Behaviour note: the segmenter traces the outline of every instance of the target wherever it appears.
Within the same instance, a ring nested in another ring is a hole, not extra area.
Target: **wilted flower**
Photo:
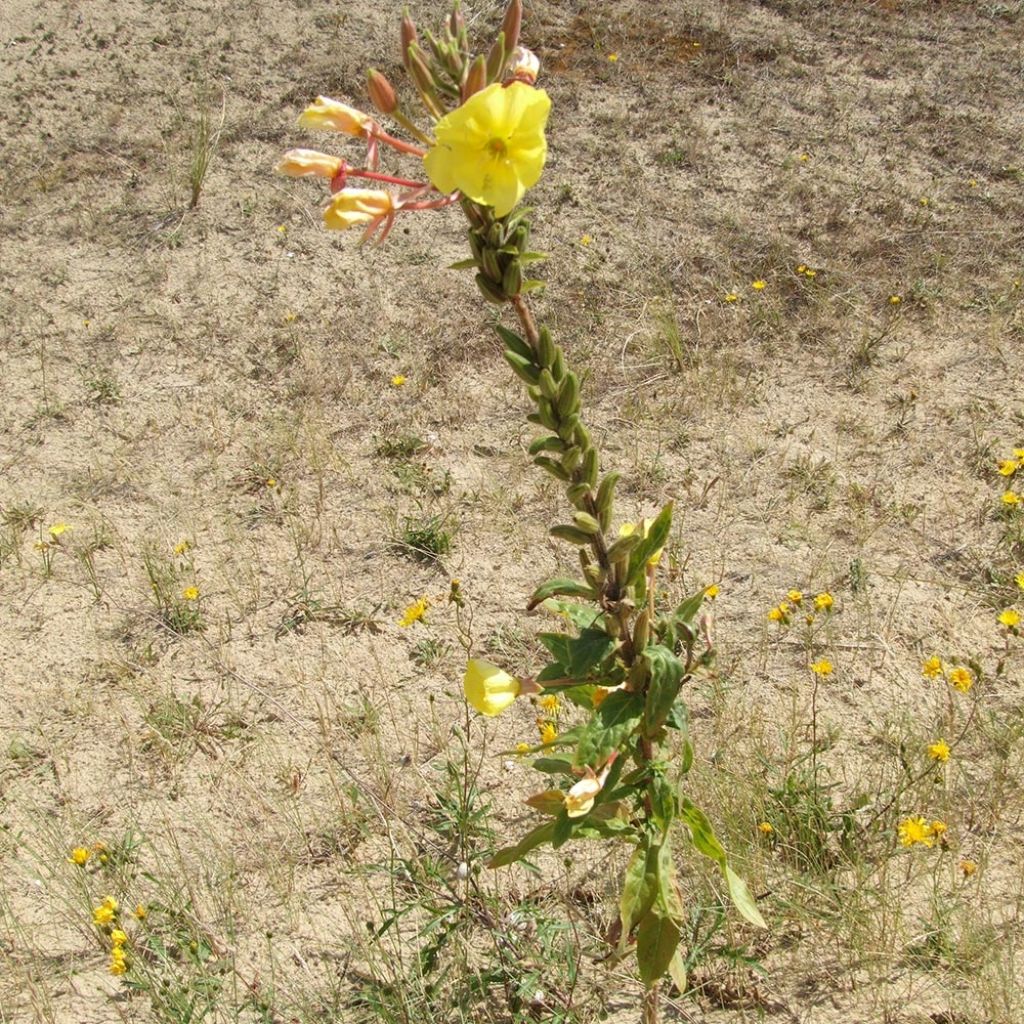
[[[306,128],[330,130],[358,137],[368,135],[373,123],[373,119],[360,111],[327,97],[321,96],[300,115],[299,124]]]
[[[589,765],[585,769],[585,775],[566,792],[564,799],[564,805],[568,817],[573,818],[583,817],[590,811],[608,776],[614,757],[606,763],[599,776]]]
[[[280,173],[293,177],[316,176],[331,179],[337,176],[345,165],[345,161],[339,158],[313,150],[301,149],[293,149],[286,152],[277,166],[276,170]]]
[[[539,58],[532,51],[525,47],[519,46],[512,53],[505,75],[507,81],[517,81],[530,86],[534,85],[539,75],[540,63]]]
[[[505,87],[496,82],[472,96],[463,104],[437,122],[434,129],[436,141],[424,158],[425,168],[432,184],[443,193],[458,191],[475,203],[493,207],[496,216],[503,217],[519,203],[525,191],[539,180],[548,153],[544,132],[551,104],[547,93],[520,82],[514,82]]]
[[[394,211],[394,201],[388,192],[381,190],[346,188],[334,195],[323,216],[325,224],[329,229],[344,230],[355,226],[366,225],[386,216]]]

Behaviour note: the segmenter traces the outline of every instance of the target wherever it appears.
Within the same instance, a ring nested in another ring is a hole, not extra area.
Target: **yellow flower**
[[[356,226],[368,224],[377,219],[386,216],[394,210],[394,203],[390,194],[382,190],[347,188],[335,194],[324,212],[323,217],[326,227],[335,230],[344,230]]]
[[[538,703],[542,710],[553,716],[558,714],[561,705],[558,696],[553,694],[549,694],[540,698]]]
[[[304,111],[299,119],[300,126],[312,129],[320,129],[334,131],[358,137],[368,135],[373,122],[369,116],[349,106],[324,96],[320,97]]]
[[[806,273],[807,269],[806,265],[801,264],[796,267],[796,273],[797,273],[802,275]]]
[[[197,587],[193,586],[189,586],[182,591],[182,597],[188,601],[193,601],[198,599],[199,595],[199,591]]]
[[[765,289],[767,283],[763,280],[759,279],[752,282],[751,285],[752,288],[757,291],[761,291]]]
[[[463,681],[465,698],[477,711],[489,717],[496,716],[508,708],[520,694],[522,688],[520,681],[495,665],[485,661],[475,659],[469,661]]]
[[[91,852],[88,848],[82,847],[77,847],[72,850],[68,859],[70,862],[78,866],[84,866],[91,856]]]
[[[558,734],[556,726],[552,722],[538,721],[538,729],[541,743],[546,744],[550,744],[557,738]]]
[[[733,292],[729,292],[724,296],[724,301],[728,303],[733,303],[737,301],[739,297],[737,293]]]
[[[424,596],[406,608],[399,623],[400,627],[409,627],[414,623],[422,620],[429,605],[428,597]]]
[[[613,63],[618,61],[619,57],[617,53],[610,53],[607,57],[608,61]]]
[[[816,277],[817,271],[809,268],[804,271],[806,277],[810,279],[814,279]]]
[[[764,835],[771,835],[774,831],[773,825],[766,821],[761,821],[758,826],[758,830]]]
[[[145,920],[148,915],[148,909],[142,904],[138,904],[135,909],[134,915],[139,921]]]
[[[771,622],[785,622],[787,618],[787,606],[783,603],[769,611],[767,617]]]
[[[999,462],[997,469],[1000,475],[1007,477],[1014,475],[1019,467],[1017,460],[1003,460]]]
[[[1024,460],[1024,448],[1015,448],[1013,452],[1014,456],[1018,459]],[[1019,278],[1015,285],[1015,287],[1019,287]]]
[[[269,477],[265,482],[266,488],[273,489],[277,487],[277,480],[273,477]]]
[[[544,132],[551,105],[548,93],[521,82],[513,82],[507,88],[496,82],[475,94],[459,107],[438,121],[434,128],[436,141],[424,157],[424,164],[431,183],[443,193],[459,191],[475,203],[493,207],[496,216],[503,217],[519,203],[525,191],[539,180],[547,156],[547,145]]]
[[[286,152],[276,168],[277,172],[293,177],[316,176],[332,179],[341,171],[345,164],[342,159],[313,150],[301,149],[294,149]]]
[[[110,937],[112,944],[115,948],[124,946],[128,940],[127,934],[122,929],[115,929],[111,931]]]
[[[967,667],[959,666],[952,669],[949,674],[949,682],[959,691],[966,694],[971,688],[974,681],[972,672]]]
[[[933,679],[937,678],[943,674],[943,665],[941,659],[937,656],[932,656],[924,661],[921,669],[922,673],[926,678]]]
[[[108,968],[109,973],[114,976],[120,976],[125,974],[127,970],[127,965],[124,959],[112,956],[112,958]]]
[[[948,762],[951,752],[949,746],[943,739],[938,739],[927,747],[927,752],[930,758],[943,763]]]
[[[902,301],[901,296],[895,294],[890,296],[888,301],[890,305],[895,306],[899,305]]]
[[[948,827],[944,821],[940,820],[933,820],[930,826],[931,832],[935,838],[939,838],[947,831]]]
[[[397,374],[391,377],[391,385],[395,387],[403,387],[407,381],[406,375]]]
[[[520,742],[516,744],[515,751],[519,755],[524,755],[529,753],[531,749],[530,745],[524,742]]]
[[[176,556],[180,556],[186,553],[192,546],[190,541],[185,538],[174,547],[173,552]]]
[[[834,600],[831,594],[827,592],[821,592],[814,599],[815,608],[821,611],[826,611],[831,610],[834,604]]]
[[[712,584],[705,588],[705,595],[708,599],[712,600],[716,599],[720,592],[720,587],[716,584]]]
[[[590,245],[593,241],[592,237],[588,234],[585,234],[580,237],[579,244],[585,247]]]
[[[98,926],[109,924],[114,920],[115,913],[115,909],[108,906],[105,903],[92,910],[93,923]]]
[[[1014,629],[1019,626],[1021,620],[1020,613],[1016,610],[1012,608],[1007,608],[1002,611],[998,617],[998,621],[1001,625],[1010,629]]]
[[[1001,497],[1002,503],[1008,506],[1015,506],[1021,503],[1021,499],[1014,491],[1005,491]]]
[[[959,867],[965,878],[972,876],[978,870],[978,865],[973,860],[965,859],[960,862]]]
[[[815,675],[822,676],[828,676],[832,674],[834,670],[833,664],[827,659],[823,659],[811,664],[810,668]]]
[[[787,600],[795,605],[799,605],[802,601],[804,596],[802,591],[794,589],[787,591]]]
[[[899,824],[898,828],[900,844],[906,847],[910,847],[918,843],[930,848],[934,845],[934,837],[931,826],[927,823],[923,817],[907,818]]]
[[[800,162],[805,162],[809,161],[810,157],[808,153],[802,153],[799,157]]]
[[[977,187],[978,181],[972,178],[973,179],[969,179],[967,183],[969,187],[973,188]]]
[[[645,518],[638,524],[626,523],[621,526],[619,530],[619,537],[631,536],[639,529],[641,537],[645,539],[654,521],[655,520],[649,518]],[[647,566],[652,568],[659,564],[663,551],[663,547],[658,547],[648,559]]]
[[[48,528],[48,533],[55,539],[59,537],[69,529],[68,525],[62,522],[59,522],[52,525]]]
[[[1020,572],[1015,578],[1015,582],[1020,589],[1024,590],[1024,572]]]
[[[919,201],[920,205],[924,207],[928,206],[930,203],[929,197],[921,197]]]

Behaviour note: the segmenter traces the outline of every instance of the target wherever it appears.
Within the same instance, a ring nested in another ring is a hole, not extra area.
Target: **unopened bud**
[[[479,55],[473,62],[469,69],[466,79],[462,86],[462,98],[463,102],[486,86],[487,82],[486,62],[483,55]]]
[[[504,77],[506,83],[518,81],[531,86],[535,84],[539,75],[540,65],[539,57],[527,48],[520,46],[515,49],[511,55]]]
[[[410,46],[418,45],[418,38],[415,24],[407,8],[405,8],[402,15],[400,32],[402,52],[402,59],[407,71],[411,72],[409,52]]]
[[[398,101],[394,88],[384,75],[375,69],[371,69],[367,75],[367,91],[372,103],[382,114],[392,114],[398,107]]]
[[[511,0],[503,18],[502,29],[504,36],[504,45],[506,54],[515,50],[518,44],[522,19],[522,0]]]
[[[508,52],[505,47],[505,37],[504,32],[500,32],[487,57],[486,65],[487,81],[492,83],[498,80],[505,65],[506,56]]]

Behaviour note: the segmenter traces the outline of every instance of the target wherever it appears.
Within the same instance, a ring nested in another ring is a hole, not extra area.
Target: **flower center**
[[[507,154],[507,146],[504,140],[497,138],[493,138],[487,144],[487,149],[491,155],[497,158],[504,158]]]

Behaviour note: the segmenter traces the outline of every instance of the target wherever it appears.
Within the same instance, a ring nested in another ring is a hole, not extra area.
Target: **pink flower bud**
[[[509,53],[516,49],[520,34],[522,15],[522,5],[521,0],[511,0],[504,16],[501,29],[504,34],[504,52]]]
[[[378,111],[384,114],[392,114],[398,107],[398,102],[394,87],[383,74],[371,68],[367,76],[367,88],[370,99]]]

